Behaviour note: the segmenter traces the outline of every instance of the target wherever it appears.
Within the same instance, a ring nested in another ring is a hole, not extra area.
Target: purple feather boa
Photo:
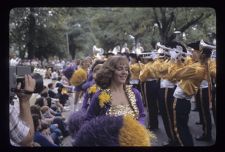
[[[121,116],[117,117],[103,116],[99,116],[97,117],[92,119],[88,122],[83,125],[81,129],[76,133],[78,134],[74,134],[74,138],[73,146],[119,146],[119,131],[123,124],[123,117]]]
[[[68,122],[68,127],[71,137],[75,137],[73,136],[78,132],[80,128],[85,122],[86,112],[82,110],[81,110],[77,112],[72,113],[69,117],[68,120],[67,124]]]

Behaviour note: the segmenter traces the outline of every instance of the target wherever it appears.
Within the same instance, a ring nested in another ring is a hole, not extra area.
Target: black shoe
[[[198,141],[207,141],[208,142],[212,140],[212,137],[210,136],[201,136],[194,138]]]
[[[155,131],[159,129],[158,127],[149,127],[150,132],[151,131]]]
[[[162,146],[168,147],[173,146],[174,146],[176,145],[172,142],[163,142]]]
[[[204,123],[200,122],[195,122],[196,125],[202,125]]]
[[[197,110],[199,109],[196,108],[192,109],[192,111],[199,111]]]

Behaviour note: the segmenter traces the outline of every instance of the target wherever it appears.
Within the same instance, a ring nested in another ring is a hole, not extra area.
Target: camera
[[[9,69],[9,96],[14,98],[15,92],[19,92],[20,90],[24,89],[25,85],[25,77],[23,77],[27,74],[31,75],[32,78],[35,79],[36,82],[35,89],[33,92],[34,93],[40,93],[43,89],[43,80],[42,76],[38,73],[32,73],[32,67],[30,66],[10,66]],[[18,91],[17,86],[20,81],[21,85],[21,89],[19,90]]]

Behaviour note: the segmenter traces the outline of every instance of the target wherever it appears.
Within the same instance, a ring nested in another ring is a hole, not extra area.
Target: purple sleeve
[[[94,81],[90,80],[92,81],[87,81],[82,85],[81,89],[86,91],[90,86],[94,84]]]
[[[82,91],[82,88],[80,84],[79,86],[75,86],[75,87],[74,91],[78,92]]]
[[[88,107],[88,92],[86,91],[84,95],[82,105],[82,109],[86,111]]]
[[[92,81],[93,79],[93,72],[91,70],[88,75],[88,77],[87,81]]]
[[[95,117],[99,115],[100,113],[100,107],[98,101],[98,97],[100,93],[100,91],[97,91],[93,96],[90,103],[89,108],[87,112],[86,120],[90,120]]]
[[[136,102],[139,112],[139,117],[138,121],[142,124],[145,125],[145,115],[146,117],[144,110],[144,108],[141,95],[139,91],[137,89],[133,88],[131,89],[133,90],[136,97]]]

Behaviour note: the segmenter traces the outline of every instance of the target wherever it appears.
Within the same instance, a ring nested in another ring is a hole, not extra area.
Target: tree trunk
[[[34,14],[34,8],[30,8],[30,15],[28,17],[29,24],[28,27],[28,41],[27,45],[28,51],[28,59],[30,59],[34,58],[34,51],[35,53],[34,43],[35,39],[34,41],[35,35],[35,18],[33,14]]]
[[[75,58],[76,48],[76,47],[73,40],[73,36],[69,35],[68,34],[69,38],[69,52],[73,60]]]

